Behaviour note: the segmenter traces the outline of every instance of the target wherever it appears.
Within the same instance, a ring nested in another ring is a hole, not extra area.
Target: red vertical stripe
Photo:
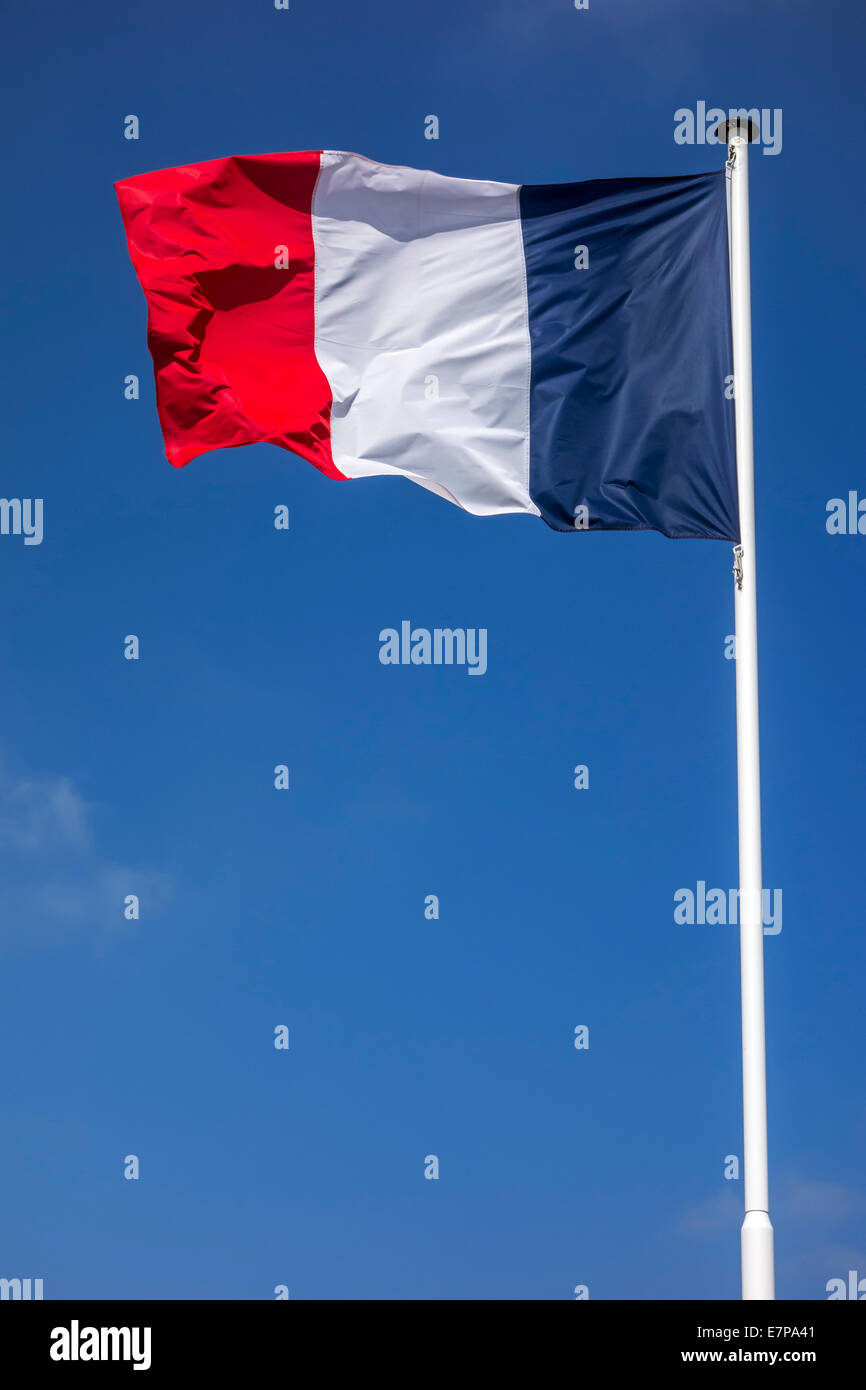
[[[158,409],[169,461],[179,468],[207,450],[268,441],[301,455],[331,477],[342,478],[332,460],[330,438],[331,390],[315,356],[314,265],[311,206],[321,159],[318,151],[222,159],[150,173],[119,182],[116,187],[133,262],[149,304],[148,343],[154,361]]]

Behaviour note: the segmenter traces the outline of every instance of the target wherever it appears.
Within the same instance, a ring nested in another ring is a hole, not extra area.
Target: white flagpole
[[[765,1034],[757,642],[749,225],[748,146],[760,133],[749,119],[723,121],[717,133],[729,146],[731,298],[737,475],[739,500],[740,542],[734,550],[740,921],[744,1141],[744,1183],[745,1217],[741,1232],[742,1299],[747,1300],[774,1300],[774,1234],[769,1215]]]

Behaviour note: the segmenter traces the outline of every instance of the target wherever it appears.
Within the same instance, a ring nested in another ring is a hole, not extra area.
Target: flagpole
[[[769,1214],[761,842],[753,431],[748,172],[748,145],[760,134],[752,120],[738,119],[724,121],[716,132],[729,147],[731,300],[737,477],[739,501],[740,541],[734,552],[735,598],[740,944],[741,977],[745,1216],[741,1232],[742,1299],[747,1300],[774,1300],[774,1236]]]

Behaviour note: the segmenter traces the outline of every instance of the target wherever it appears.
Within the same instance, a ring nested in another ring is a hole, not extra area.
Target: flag
[[[168,459],[178,468],[211,449],[269,441],[307,460],[332,479],[401,474],[477,515],[518,512],[539,516],[556,530],[654,529],[672,537],[738,539],[725,170],[689,176],[528,185],[470,180],[379,163],[352,153],[325,151],[224,158],[135,176],[116,185],[133,263],[147,299],[158,408]]]

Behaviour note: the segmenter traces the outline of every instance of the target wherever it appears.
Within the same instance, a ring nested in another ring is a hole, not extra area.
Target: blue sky
[[[0,1044],[0,1276],[44,1277],[46,1297],[270,1299],[281,1283],[298,1299],[568,1299],[584,1283],[593,1298],[737,1298],[742,1182],[724,1180],[725,1155],[742,1155],[737,929],[674,923],[678,888],[736,885],[734,666],[723,654],[733,624],[729,545],[640,534],[557,534],[527,516],[478,519],[399,479],[338,484],[269,445],[211,454],[176,472],[164,461],[145,339],[145,304],[129,262],[112,182],[131,173],[231,154],[330,147],[461,176],[528,182],[699,172],[720,166],[723,150],[674,143],[674,111],[697,104],[782,109],[782,151],[751,158],[765,885],[783,890],[783,930],[766,938],[771,1184],[780,1298],[824,1298],[827,1279],[866,1272],[866,1112],[862,1088],[865,537],[827,535],[826,502],[865,487],[859,417],[863,306],[862,13],[841,2],[696,5],[443,0],[433,6],[339,0],[151,5],[14,7],[6,14],[5,411],[1,495],[44,498],[43,544],[0,536]],[[488,629],[488,672],[381,666],[377,633],[400,622]],[[123,400],[126,374],[141,376],[141,400]],[[141,920],[123,920],[128,893],[141,895]],[[276,505],[290,507],[290,530],[273,530]],[[140,636],[140,660],[122,657],[128,633]],[[290,791],[272,787],[279,763],[290,766]],[[574,765],[589,766],[589,789],[573,789]],[[123,139],[127,114],[139,115],[140,140]],[[426,895],[439,895],[440,920],[424,920]],[[290,1027],[290,1051],[273,1049],[278,1024]],[[428,113],[440,118],[439,141],[423,138]],[[128,1154],[140,1157],[140,1179],[123,1179]],[[427,1154],[439,1156],[439,1180],[424,1180]],[[590,1028],[589,1050],[572,1047],[578,1024]]]

